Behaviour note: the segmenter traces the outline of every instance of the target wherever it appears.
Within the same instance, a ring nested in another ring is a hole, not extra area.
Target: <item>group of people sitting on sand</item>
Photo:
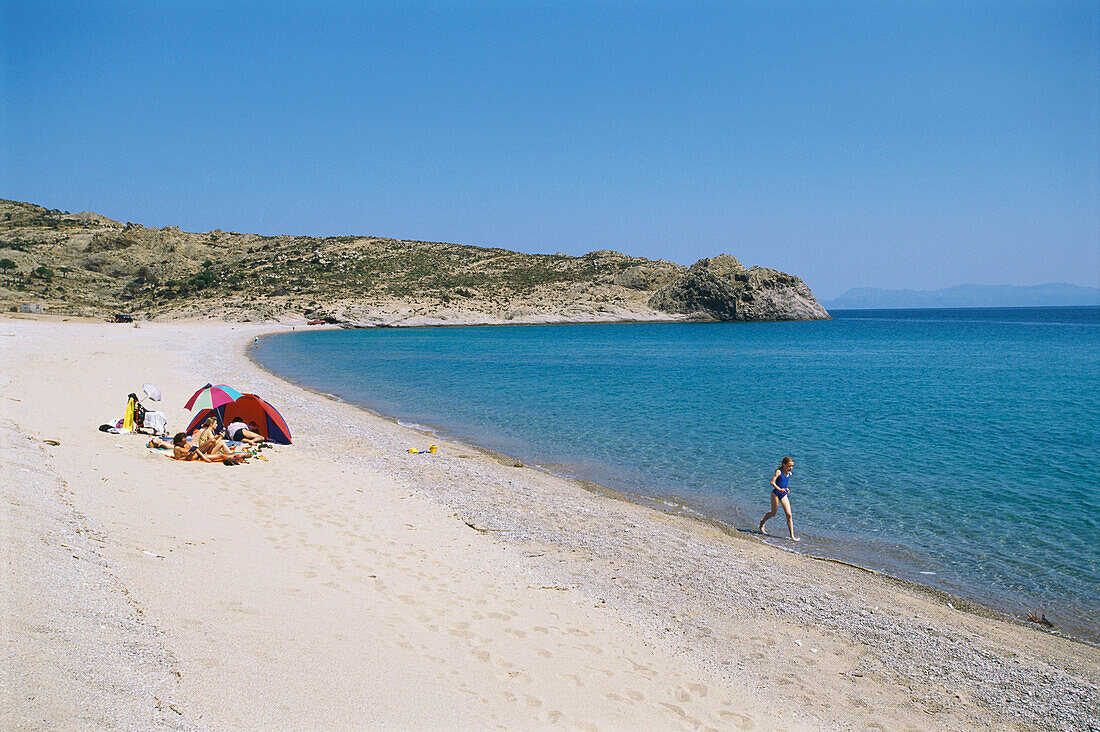
[[[179,460],[195,460],[205,462],[221,462],[227,464],[240,464],[255,456],[267,460],[259,452],[259,447],[264,443],[265,439],[254,422],[246,423],[236,420],[227,425],[223,430],[219,429],[217,417],[210,416],[190,438],[185,432],[178,432],[171,441],[153,437],[147,445],[154,448],[171,449],[173,458]],[[238,442],[247,447],[242,451],[233,451],[227,441]]]

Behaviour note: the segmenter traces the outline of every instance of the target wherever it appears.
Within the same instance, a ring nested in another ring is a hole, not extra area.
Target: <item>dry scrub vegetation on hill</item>
[[[713,270],[723,281],[708,279],[711,289],[701,299],[683,295],[689,268],[603,250],[580,256],[523,254],[502,249],[365,236],[324,237],[263,236],[220,231],[193,233],[170,227],[157,229],[118,222],[90,212],[72,214],[25,203],[0,200],[0,297],[8,306],[39,301],[49,311],[102,315],[121,310],[141,317],[196,316],[238,320],[318,318],[355,325],[668,319],[694,317],[717,319],[804,319],[828,316],[797,277],[757,267],[747,270],[730,256],[702,261],[691,270],[698,276]],[[731,296],[754,307],[727,303],[715,311],[711,301]],[[785,313],[782,305],[789,289],[800,307]],[[704,263],[723,262],[708,270]]]

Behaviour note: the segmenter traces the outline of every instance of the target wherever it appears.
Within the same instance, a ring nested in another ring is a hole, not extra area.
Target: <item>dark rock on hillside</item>
[[[798,277],[767,268],[757,267],[747,269],[735,258],[729,255],[720,255],[713,258],[701,259],[679,278],[653,295],[648,302],[650,307],[664,312],[678,314],[694,314],[717,320],[801,320],[830,319],[829,314],[816,300],[808,287]]]

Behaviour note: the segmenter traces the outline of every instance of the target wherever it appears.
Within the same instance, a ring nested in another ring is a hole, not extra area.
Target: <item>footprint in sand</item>
[[[597,674],[601,674],[608,678],[614,678],[615,672],[609,669],[592,667],[593,666],[585,666],[584,668],[589,671],[593,675]]]
[[[755,728],[755,723],[753,719],[747,715],[723,710],[718,712],[719,716],[733,723],[738,729],[749,730]]]
[[[702,698],[707,696],[709,690],[707,686],[701,684],[689,683],[686,688],[693,694]]]
[[[489,699],[471,690],[467,689],[459,689],[459,691],[463,693],[468,694],[478,701],[481,705],[488,705]]]
[[[647,678],[652,679],[659,675],[656,671],[646,666],[639,664],[628,658],[625,658],[632,666],[633,671]]]
[[[680,706],[673,704],[664,702],[660,702],[658,705],[667,709],[673,713],[679,718],[684,719],[687,717],[686,713]]]

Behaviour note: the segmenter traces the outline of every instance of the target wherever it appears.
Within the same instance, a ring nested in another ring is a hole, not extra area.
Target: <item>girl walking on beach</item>
[[[789,492],[788,484],[794,465],[793,459],[789,457],[783,457],[780,465],[776,470],[771,480],[772,492],[770,497],[771,503],[771,510],[760,520],[759,529],[761,533],[766,535],[765,525],[766,521],[775,516],[781,504],[785,513],[791,541],[797,541],[801,540],[794,535],[793,522],[793,517],[788,496]]]

